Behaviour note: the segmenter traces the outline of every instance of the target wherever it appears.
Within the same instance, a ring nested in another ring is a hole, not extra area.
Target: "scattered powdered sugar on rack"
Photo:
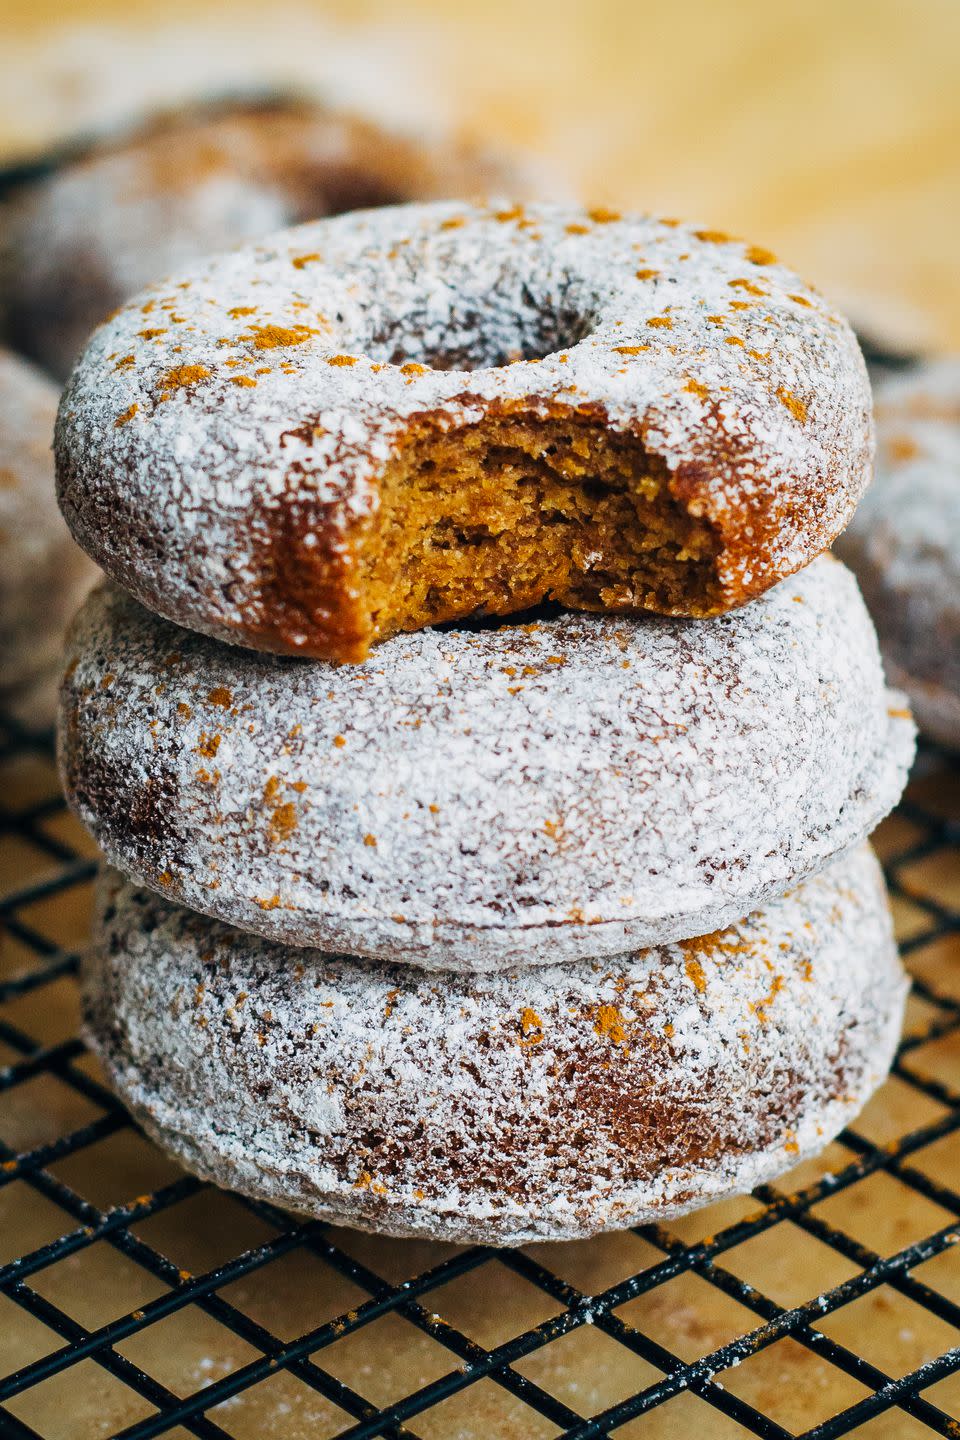
[[[825,1144],[854,1115],[887,1072],[899,1031],[907,984],[893,942],[882,877],[867,846],[783,898],[722,932],[656,950],[492,976],[459,977],[281,948],[189,913],[107,872],[84,979],[87,1032],[113,1086],[149,1134],[191,1169],[215,1182],[326,1218],[390,1233],[506,1244],[582,1236],[672,1215],[766,1181]]]
[[[880,385],[877,392],[878,461],[876,478],[839,550],[856,571],[878,628],[885,660],[896,682],[908,692],[920,728],[946,744],[960,744],[960,359],[933,362]]]
[[[159,620],[113,586],[92,595],[70,633],[61,712],[61,766],[67,796],[113,864],[191,908],[287,942],[441,968],[499,968],[599,955],[706,931],[732,921],[860,842],[898,800],[913,753],[913,727],[901,698],[885,689],[874,633],[852,575],[827,556],[733,615],[699,622],[575,615],[488,630],[427,631],[395,637],[356,667],[278,658],[232,648]]]
[[[290,604],[282,576],[315,567],[319,551],[350,567],[353,540],[377,509],[380,473],[420,422],[451,432],[493,415],[590,420],[625,435],[666,466],[671,493],[722,537],[717,569],[727,604],[739,604],[813,559],[843,530],[869,478],[872,450],[869,385],[850,326],[769,252],[676,222],[555,206],[478,207],[452,202],[371,210],[309,224],[199,265],[135,298],[97,331],[66,388],[56,440],[62,506],[74,533],[111,574],[156,612],[221,638],[270,647],[275,607]],[[311,616],[306,614],[287,642],[293,649],[310,641]]]

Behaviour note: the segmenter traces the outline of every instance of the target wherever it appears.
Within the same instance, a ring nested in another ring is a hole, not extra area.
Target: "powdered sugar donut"
[[[377,638],[478,612],[510,613],[551,597],[573,608],[707,616],[741,604],[810,561],[842,531],[868,479],[872,449],[869,390],[860,351],[849,327],[768,252],[671,222],[546,206],[497,210],[441,203],[365,212],[307,225],[197,267],[135,299],[96,332],[64,395],[57,444],[61,504],[76,537],[116,580],[165,617],[219,638],[277,652],[357,661]]]
[[[195,915],[107,873],[83,981],[88,1035],[112,1085],[148,1133],[190,1169],[218,1183],[336,1222],[395,1234],[510,1245],[582,1236],[664,1218],[762,1183],[823,1146],[855,1115],[888,1070],[900,1027],[906,984],[893,941],[881,874],[867,846],[785,897],[722,932],[656,950],[482,977],[436,975],[305,951],[291,952]]]
[[[51,447],[58,389],[32,366],[0,350],[0,706],[15,710],[26,723],[47,726],[53,718],[63,633],[68,620],[97,573],[95,567],[73,543],[56,505]]]
[[[133,292],[202,255],[261,237],[284,225],[363,206],[443,196],[482,193],[510,184],[533,183],[520,169],[456,143],[395,132],[360,117],[305,100],[263,100],[191,108],[155,118],[140,131],[102,142],[46,178],[23,185],[0,210],[0,306],[12,344],[63,379],[95,326]]]
[[[877,474],[840,552],[856,571],[878,629],[885,660],[895,682],[907,691],[921,730],[948,745],[960,745],[960,358],[928,364],[878,386],[876,407],[879,445]]]
[[[913,750],[913,729],[901,698],[886,692],[872,627],[851,575],[826,557],[733,616],[695,622],[574,615],[488,631],[419,632],[387,642],[359,667],[285,660],[229,648],[161,621],[113,587],[89,599],[71,632],[61,714],[61,764],[67,797],[113,863],[171,898],[232,923],[295,944],[444,968],[494,968],[616,953],[630,947],[705,932],[738,917],[863,839],[899,798]]]

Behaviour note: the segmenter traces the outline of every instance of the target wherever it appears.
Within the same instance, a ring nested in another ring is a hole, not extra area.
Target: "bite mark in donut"
[[[715,565],[721,541],[710,522],[693,514],[672,491],[666,465],[631,436],[611,433],[601,418],[573,412],[550,419],[521,413],[490,414],[478,423],[448,431],[435,416],[417,420],[382,474],[377,513],[362,525],[352,566],[338,550],[304,538],[322,533],[316,512],[304,514],[293,502],[270,538],[279,612],[337,616],[339,659],[362,660],[373,640],[479,614],[508,615],[551,600],[581,610],[713,615],[726,608]],[[286,650],[291,642],[278,625],[271,646]],[[342,602],[349,575],[356,602],[351,608]]]
[[[384,471],[378,524],[360,567],[369,601],[371,630],[377,638],[478,612],[506,614],[549,600],[584,610],[650,610],[662,613],[714,614],[725,607],[714,564],[720,542],[710,523],[691,514],[670,491],[666,466],[631,437],[613,434],[600,421],[575,415],[548,420],[520,414],[489,417],[480,423],[445,434],[426,421],[410,436],[399,461]]]

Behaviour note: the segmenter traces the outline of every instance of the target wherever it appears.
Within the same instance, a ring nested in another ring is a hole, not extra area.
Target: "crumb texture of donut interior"
[[[416,429],[383,474],[379,513],[359,559],[372,639],[476,613],[506,614],[549,599],[584,610],[648,610],[666,614],[712,615],[726,608],[714,563],[720,544],[711,524],[695,517],[670,493],[665,465],[631,437],[613,434],[593,420],[492,417],[447,434],[429,425]]]

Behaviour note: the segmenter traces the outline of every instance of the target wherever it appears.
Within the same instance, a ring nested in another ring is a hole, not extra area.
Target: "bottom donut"
[[[275,944],[196,915],[105,870],[83,982],[86,1033],[115,1090],[150,1136],[192,1171],[221,1185],[338,1223],[392,1234],[504,1245],[583,1236],[667,1217],[754,1187],[822,1147],[857,1113],[888,1070],[898,1038],[907,985],[895,947],[882,874],[865,845],[783,898],[722,932],[608,959],[466,976],[356,960]]]

